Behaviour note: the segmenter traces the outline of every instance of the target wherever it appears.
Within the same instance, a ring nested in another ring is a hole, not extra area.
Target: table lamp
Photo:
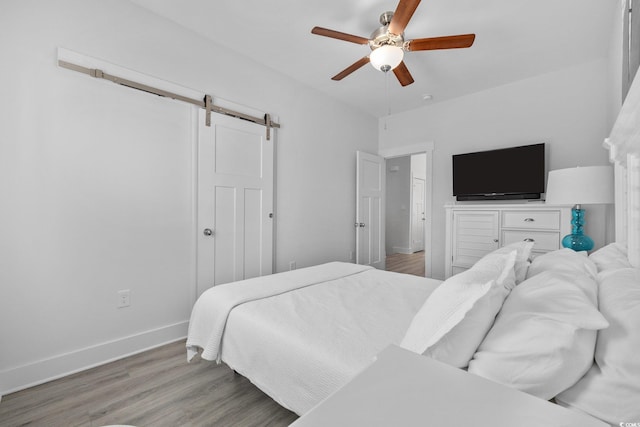
[[[580,205],[587,204],[610,204],[614,202],[614,188],[613,184],[614,176],[612,166],[589,166],[554,170],[549,172],[548,177],[546,196],[546,203],[555,204],[574,205],[572,209],[572,233],[562,239],[562,246],[578,251],[587,251],[593,249],[594,243],[592,239],[584,234],[585,212]]]

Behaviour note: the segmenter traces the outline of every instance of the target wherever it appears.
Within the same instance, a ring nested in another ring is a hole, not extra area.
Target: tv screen
[[[459,200],[538,199],[545,190],[545,143],[514,147],[503,149],[453,155],[453,195]]]

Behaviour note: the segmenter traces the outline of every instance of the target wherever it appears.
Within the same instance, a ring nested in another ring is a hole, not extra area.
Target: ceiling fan
[[[404,30],[421,0],[400,0],[395,12],[384,12],[380,17],[380,22],[382,26],[372,33],[370,39],[320,27],[315,27],[310,31],[314,34],[346,41],[363,45],[368,44],[372,51],[370,55],[362,58],[333,77],[332,80],[341,80],[369,62],[377,69],[386,73],[392,69],[402,87],[413,83],[414,79],[403,61],[404,51],[420,51],[442,49],[467,48],[471,46],[475,39],[475,34],[469,34],[449,36],[425,38],[409,40],[404,40]]]

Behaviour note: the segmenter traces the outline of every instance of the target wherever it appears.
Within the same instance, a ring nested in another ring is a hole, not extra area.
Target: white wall
[[[434,142],[433,161],[433,274],[434,278],[444,278],[445,218],[443,205],[453,201],[452,192],[451,158],[453,154],[541,142],[547,142],[548,159],[547,170],[584,165],[608,164],[607,153],[601,146],[611,127],[611,102],[610,63],[603,59],[527,79],[503,86],[385,118],[379,121],[379,148],[383,150],[427,140]],[[587,231],[600,244],[604,243],[604,226],[598,218],[587,217]]]
[[[231,101],[276,115],[282,127],[277,133],[277,270],[286,270],[291,259],[300,267],[331,260],[347,260],[355,245],[353,222],[355,215],[355,150],[377,152],[377,121],[281,75],[123,0],[60,0],[53,2],[29,0],[5,0],[0,7],[0,51],[4,60],[0,72],[0,281],[0,394],[62,374],[183,336],[195,293],[193,163],[191,108],[179,103],[101,81],[56,66],[56,48],[63,47]],[[116,291],[131,289],[131,308],[116,309]]]

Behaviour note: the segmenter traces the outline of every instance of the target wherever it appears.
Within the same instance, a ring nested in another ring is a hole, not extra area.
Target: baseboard
[[[104,364],[185,338],[188,330],[188,321],[178,323],[132,335],[119,339],[103,343],[35,362],[9,369],[0,372],[0,397],[4,395],[37,385]]]
[[[396,246],[392,247],[394,253],[408,254],[412,254],[413,252],[414,251],[410,248],[402,247],[394,247]]]

